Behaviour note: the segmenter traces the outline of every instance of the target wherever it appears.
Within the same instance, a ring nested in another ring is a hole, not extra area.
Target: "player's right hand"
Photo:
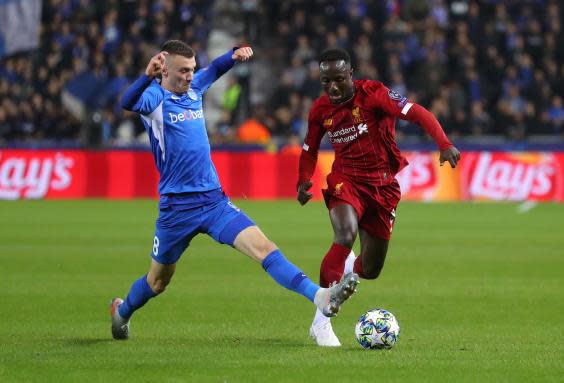
[[[313,186],[311,185],[313,185],[311,181],[307,181],[305,182],[299,183],[297,188],[298,194],[297,198],[299,202],[302,206],[304,205],[312,198],[313,194],[307,191]]]
[[[145,72],[145,74],[149,77],[153,78],[162,73],[163,69],[165,65],[165,59],[167,54],[168,56],[168,52],[160,52],[151,58]]]

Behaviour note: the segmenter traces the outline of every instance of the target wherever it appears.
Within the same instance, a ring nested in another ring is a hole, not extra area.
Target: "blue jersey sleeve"
[[[163,93],[159,86],[149,86],[153,83],[153,79],[145,75],[142,75],[132,84],[125,91],[121,101],[121,105],[124,109],[142,114],[147,115],[154,111],[163,99]]]
[[[198,89],[203,93],[220,77],[229,70],[235,65],[235,60],[232,59],[233,49],[223,55],[218,57],[211,62],[210,65],[200,70],[196,73],[192,82],[192,88]]]

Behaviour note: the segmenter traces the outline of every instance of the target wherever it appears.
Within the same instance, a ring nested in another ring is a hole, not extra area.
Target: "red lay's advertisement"
[[[23,150],[0,150],[0,199],[62,199],[95,198],[124,199],[157,197],[158,175],[150,152],[137,151]],[[451,169],[449,165],[439,166],[438,152],[404,152],[410,164],[396,176],[402,189],[402,199],[418,201],[507,200],[564,201],[564,153],[538,152],[463,152],[461,161],[456,169]],[[230,197],[258,199],[295,198],[299,153],[281,154],[261,152],[214,152],[212,156],[224,189]],[[326,187],[325,178],[330,172],[334,156],[332,152],[320,152],[316,170],[312,179],[314,198],[321,198],[321,188]]]
[[[563,201],[564,172],[564,153],[504,153],[478,152],[465,154],[464,163],[460,170],[462,183],[463,199],[478,200],[527,200],[550,201]]]

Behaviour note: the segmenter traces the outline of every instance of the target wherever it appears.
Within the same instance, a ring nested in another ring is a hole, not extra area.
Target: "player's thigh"
[[[389,241],[396,221],[396,210],[401,197],[401,193],[399,188],[399,184],[394,180],[393,184],[374,188],[373,190],[369,189],[364,190],[362,194],[362,203],[366,206],[366,210],[359,223],[359,227],[365,231],[373,237]]]
[[[258,226],[250,226],[241,231],[234,240],[234,247],[254,260],[260,263],[269,254],[278,248],[272,241],[270,241]]]
[[[192,210],[161,210],[157,219],[155,233],[153,240],[151,255],[153,259],[157,264],[166,265],[175,264],[189,245],[193,237],[199,233],[200,215],[196,208]]]
[[[363,202],[360,198],[360,193],[355,184],[343,175],[338,173],[331,173],[327,178],[328,188],[323,190],[323,194],[326,205],[328,209],[335,237],[334,238],[335,242],[345,246],[352,246],[357,236],[359,217],[363,216],[365,209]]]
[[[383,266],[387,253],[396,216],[396,208],[401,196],[397,182],[395,182],[389,185],[377,188],[375,193],[366,193],[366,198],[365,202],[368,207],[364,215],[359,223],[359,229],[361,245],[362,268],[365,276],[369,278],[377,278]]]
[[[380,269],[384,263],[387,254],[389,242],[389,239],[382,238],[361,228],[359,231],[359,235],[361,246],[361,253],[363,270],[370,271],[375,271]]]
[[[213,239],[222,244],[226,244],[233,247],[256,260],[262,260],[266,255],[263,253],[273,248],[271,243],[253,221],[244,212],[225,197],[225,199],[216,204],[203,225],[203,231],[210,235]]]
[[[330,209],[329,214],[332,226],[335,234],[342,233],[351,233],[356,235],[358,228],[358,214],[356,209],[349,203],[345,201],[336,204]]]

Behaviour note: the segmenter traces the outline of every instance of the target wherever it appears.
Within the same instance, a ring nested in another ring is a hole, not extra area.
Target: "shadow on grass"
[[[242,339],[234,338],[232,340],[233,344],[241,343],[245,345],[264,346],[276,346],[293,347],[302,348],[308,345],[301,342],[297,342],[282,338],[259,338],[247,337]]]
[[[62,343],[63,343],[68,346],[86,346],[86,347],[99,344],[108,344],[116,341],[112,339],[108,338],[69,338],[65,339],[61,339]]]

